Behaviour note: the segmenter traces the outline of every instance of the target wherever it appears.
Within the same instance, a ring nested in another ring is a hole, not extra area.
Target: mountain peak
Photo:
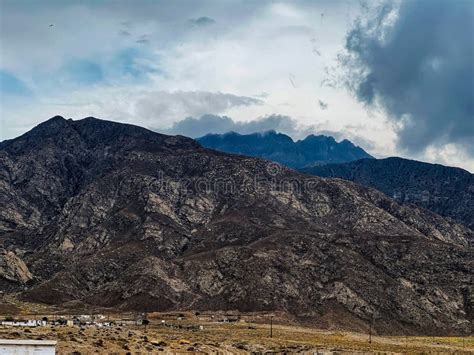
[[[54,116],[44,122],[45,123],[49,122],[62,121],[66,121],[66,120],[63,116],[57,115]]]
[[[50,118],[34,127],[31,131],[36,131],[41,130],[39,131],[50,129],[56,129],[68,126],[68,122],[64,117],[57,115]]]
[[[11,143],[15,142],[26,141],[30,143],[34,143],[31,141],[46,139],[59,136],[64,133],[72,130],[71,123],[62,116],[56,115],[41,123],[34,127],[29,131],[17,138],[10,140]]]
[[[70,147],[73,141],[76,145],[85,143],[85,147],[108,146],[123,149],[157,150],[164,149],[195,149],[200,147],[198,143],[189,138],[181,136],[169,136],[154,132],[145,128],[134,125],[99,119],[94,117],[87,117],[79,120],[65,119],[64,117],[57,115],[41,123],[21,136],[14,139],[3,142],[0,146],[9,150],[31,150],[49,144],[63,145]]]
[[[346,162],[364,158],[373,158],[361,148],[356,146],[346,139],[339,144],[332,136],[318,135],[309,135],[303,140],[294,141],[290,136],[277,132],[274,129],[269,131],[247,134],[243,134],[231,133],[209,135],[196,139],[205,147],[222,151],[263,158],[275,161],[293,168],[299,168],[327,163]]]
[[[311,134],[302,139],[303,140],[299,140],[299,142],[304,142],[321,141],[325,141],[337,143],[334,137],[330,136],[322,135],[317,135]]]

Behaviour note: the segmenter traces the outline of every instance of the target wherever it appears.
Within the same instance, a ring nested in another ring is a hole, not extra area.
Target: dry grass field
[[[10,327],[0,328],[0,338],[43,339],[58,340],[58,354],[82,354],[101,353],[105,354],[152,353],[164,351],[168,353],[216,353],[278,352],[283,353],[299,352],[324,353],[358,353],[474,353],[474,338],[446,337],[389,337],[373,336],[370,344],[366,334],[324,331],[304,327],[273,324],[273,337],[270,338],[270,324],[243,323],[243,322],[232,323],[204,322],[202,330],[195,328],[197,322],[181,321],[171,326],[164,326],[153,323],[146,328],[142,325],[119,326],[108,328],[98,328],[94,326],[50,326],[34,328]]]
[[[35,328],[4,326],[0,328],[0,339],[38,339],[58,341],[57,354],[143,354],[164,352],[169,353],[262,353],[266,352],[283,353],[410,353],[415,354],[438,353],[474,353],[474,337],[469,337],[373,336],[370,344],[368,334],[352,332],[318,329],[296,325],[282,314],[274,314],[274,323],[270,326],[270,316],[263,314],[226,314],[219,312],[204,315],[187,312],[149,313],[146,318],[151,322],[148,326],[134,324],[132,320],[135,315],[131,313],[119,313],[108,310],[94,310],[83,308],[60,309],[43,305],[19,302],[15,299],[9,297],[0,301],[0,320],[4,319],[7,315],[16,319],[40,319],[47,316],[49,320],[64,317],[70,319],[73,314],[104,314],[103,322],[112,320],[116,325],[108,327],[100,327],[96,325],[69,326],[63,325],[50,325]],[[118,325],[124,319],[129,319],[128,325]],[[222,322],[227,319],[234,322]]]

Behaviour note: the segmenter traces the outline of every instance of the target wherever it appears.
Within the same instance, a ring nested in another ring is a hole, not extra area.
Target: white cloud
[[[162,126],[168,125],[177,120],[183,117],[194,116],[200,116],[209,113],[219,114],[227,111],[232,108],[244,106],[258,105],[264,103],[259,99],[249,97],[217,92],[193,91],[179,91],[173,92],[158,91],[154,92],[148,92],[137,98],[134,104],[135,116]]]
[[[431,146],[427,148],[427,152],[420,157],[429,162],[435,163],[439,163],[444,165],[453,166],[459,166],[473,173],[474,173],[474,160],[472,157],[468,156],[464,148],[459,146],[458,144],[447,144],[440,147]]]
[[[13,102],[0,99],[0,139],[11,138],[49,117],[59,114],[74,118],[93,116],[164,129],[189,116],[198,117],[206,113],[231,116],[236,122],[246,122],[276,114],[291,117],[300,131],[306,128],[346,137],[365,147],[375,156],[397,155],[396,128],[381,112],[369,112],[343,89],[320,84],[327,76],[326,68],[336,65],[336,56],[343,47],[346,33],[351,23],[359,14],[359,4],[351,0],[226,2],[208,0],[187,2],[132,2],[119,0],[115,2],[80,3],[44,1],[31,4],[9,1],[0,2],[0,42],[2,52],[0,68],[13,73],[31,88],[33,96]],[[91,83],[71,85],[75,77],[68,72],[71,62],[79,59],[97,65],[102,77]],[[209,18],[200,27],[189,20]],[[425,158],[441,161],[442,155],[431,154]],[[326,110],[319,105],[320,100],[328,105]],[[146,43],[136,43],[142,38],[146,38]],[[466,159],[458,162],[467,167]]]
[[[200,116],[207,113],[220,114],[237,107],[264,104],[261,99],[218,92],[194,91],[175,91],[171,92],[155,90],[148,91],[137,88],[128,89],[111,87],[113,88],[95,88],[86,92],[80,91],[68,92],[62,96],[58,96],[48,102],[43,102],[32,105],[35,107],[17,108],[10,118],[13,123],[4,126],[5,130],[2,134],[8,135],[9,128],[12,136],[18,135],[18,131],[28,129],[43,120],[58,114],[77,119],[89,116],[93,116],[150,127],[168,127],[174,122],[189,116]],[[34,117],[33,119],[25,120],[24,115]],[[2,125],[6,122],[2,120]]]

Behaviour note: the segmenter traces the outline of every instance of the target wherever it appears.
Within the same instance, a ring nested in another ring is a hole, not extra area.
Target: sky
[[[339,140],[347,138],[377,157],[399,156],[474,170],[474,1],[468,0],[310,0],[277,1],[197,0],[156,1],[148,0],[21,1],[0,0],[0,140],[16,137],[48,118],[57,115],[77,119],[90,116],[140,125],[160,132],[198,137],[207,133],[220,133],[232,130],[244,133],[274,129],[298,139],[310,134],[332,135]]]

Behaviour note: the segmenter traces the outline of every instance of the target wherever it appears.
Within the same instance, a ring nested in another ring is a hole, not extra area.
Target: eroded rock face
[[[454,219],[472,229],[474,228],[474,175],[460,168],[448,167],[436,164],[432,164],[394,157],[383,159],[364,159],[347,163],[318,166],[302,169],[304,172],[325,177],[335,177],[353,181],[359,184],[375,188],[383,192],[400,203],[413,204],[430,210],[440,215]]]
[[[196,309],[283,310],[301,319],[321,325],[360,329],[376,318],[376,329],[385,332],[466,332],[472,319],[472,283],[473,255],[471,230],[423,209],[399,204],[382,193],[342,180],[307,176],[266,161],[207,150],[188,138],[163,136],[138,127],[92,119],[69,121],[56,117],[17,139],[0,143],[0,155],[5,163],[0,166],[1,203],[6,207],[0,215],[0,240],[5,251],[23,250],[22,258],[34,276],[30,290],[17,289],[25,299],[50,303],[59,303],[75,300],[101,305],[143,310]]]
[[[0,277],[15,283],[24,284],[33,279],[33,276],[26,265],[23,260],[16,255],[13,251],[0,250]]]

